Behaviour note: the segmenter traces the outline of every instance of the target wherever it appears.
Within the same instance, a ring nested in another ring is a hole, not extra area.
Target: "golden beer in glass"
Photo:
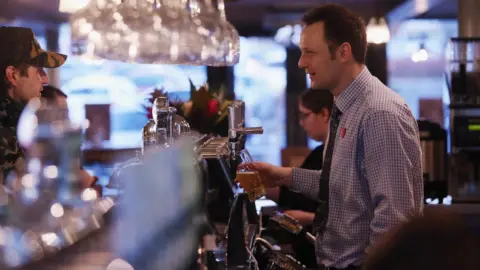
[[[244,191],[248,196],[250,201],[252,202],[266,195],[265,187],[262,181],[262,179],[258,171],[250,168],[245,168],[236,172],[236,180],[244,190]],[[249,163],[254,162],[250,155],[246,149],[245,149],[240,152],[241,163]]]
[[[236,180],[241,186],[248,195],[250,201],[254,201],[266,195],[266,191],[261,179],[260,174],[256,171],[237,171]]]

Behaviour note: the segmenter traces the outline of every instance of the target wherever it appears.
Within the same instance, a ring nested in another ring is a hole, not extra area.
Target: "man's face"
[[[299,45],[302,53],[298,63],[299,68],[304,69],[309,76],[312,88],[323,89],[334,89],[342,72],[341,71],[341,63],[339,57],[337,55],[337,50],[331,54],[327,43],[325,39],[324,22],[318,22],[307,26],[303,29]]]
[[[14,69],[9,80],[13,90],[11,93],[13,98],[19,101],[27,103],[27,102],[36,97],[40,97],[42,89],[44,84],[48,84],[48,77],[45,71],[42,67],[30,66],[26,69],[26,73],[22,74],[19,69],[13,68]]]

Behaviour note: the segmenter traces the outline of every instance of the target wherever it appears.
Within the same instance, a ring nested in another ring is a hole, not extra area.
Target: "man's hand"
[[[286,210],[288,211],[284,211],[283,213],[297,220],[300,224],[304,226],[313,224],[314,217],[314,213],[304,211],[300,210]]]
[[[246,169],[250,171],[258,171],[261,177],[263,183],[266,188],[270,188],[280,186],[285,186],[290,187],[292,180],[291,181],[292,175],[292,168],[275,166],[271,164],[263,162],[253,162],[251,163],[245,163],[239,165],[238,169]]]

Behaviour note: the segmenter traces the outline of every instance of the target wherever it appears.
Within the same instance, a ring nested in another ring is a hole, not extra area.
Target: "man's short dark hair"
[[[0,82],[0,97],[6,96],[8,90],[11,86],[5,78],[5,71],[7,67],[12,66],[20,70],[21,76],[26,76],[28,67],[35,66],[49,68],[55,68],[61,66],[66,60],[67,56],[53,52],[48,52],[42,49],[35,36],[32,30],[28,28],[20,27],[0,26],[0,75],[2,80]]]
[[[321,113],[322,109],[326,109],[330,112],[333,106],[334,99],[332,93],[327,90],[322,90],[309,88],[302,93],[299,98],[300,104],[314,113]]]
[[[361,64],[365,64],[365,59],[367,47],[366,31],[365,24],[362,18],[361,18],[345,7],[337,4],[327,4],[308,11],[304,16],[302,20],[306,26],[319,22],[323,22],[324,26],[325,38],[328,44],[329,50],[333,57],[334,50],[343,43],[346,42],[350,44],[353,56],[356,61]]]

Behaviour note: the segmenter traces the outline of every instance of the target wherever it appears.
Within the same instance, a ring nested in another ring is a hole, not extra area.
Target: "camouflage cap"
[[[56,68],[64,64],[68,56],[53,52],[48,52],[43,50],[36,39],[32,30],[28,28],[18,27],[6,27],[2,26],[0,29],[0,65],[5,66],[12,65],[16,65],[24,63],[47,68]]]

